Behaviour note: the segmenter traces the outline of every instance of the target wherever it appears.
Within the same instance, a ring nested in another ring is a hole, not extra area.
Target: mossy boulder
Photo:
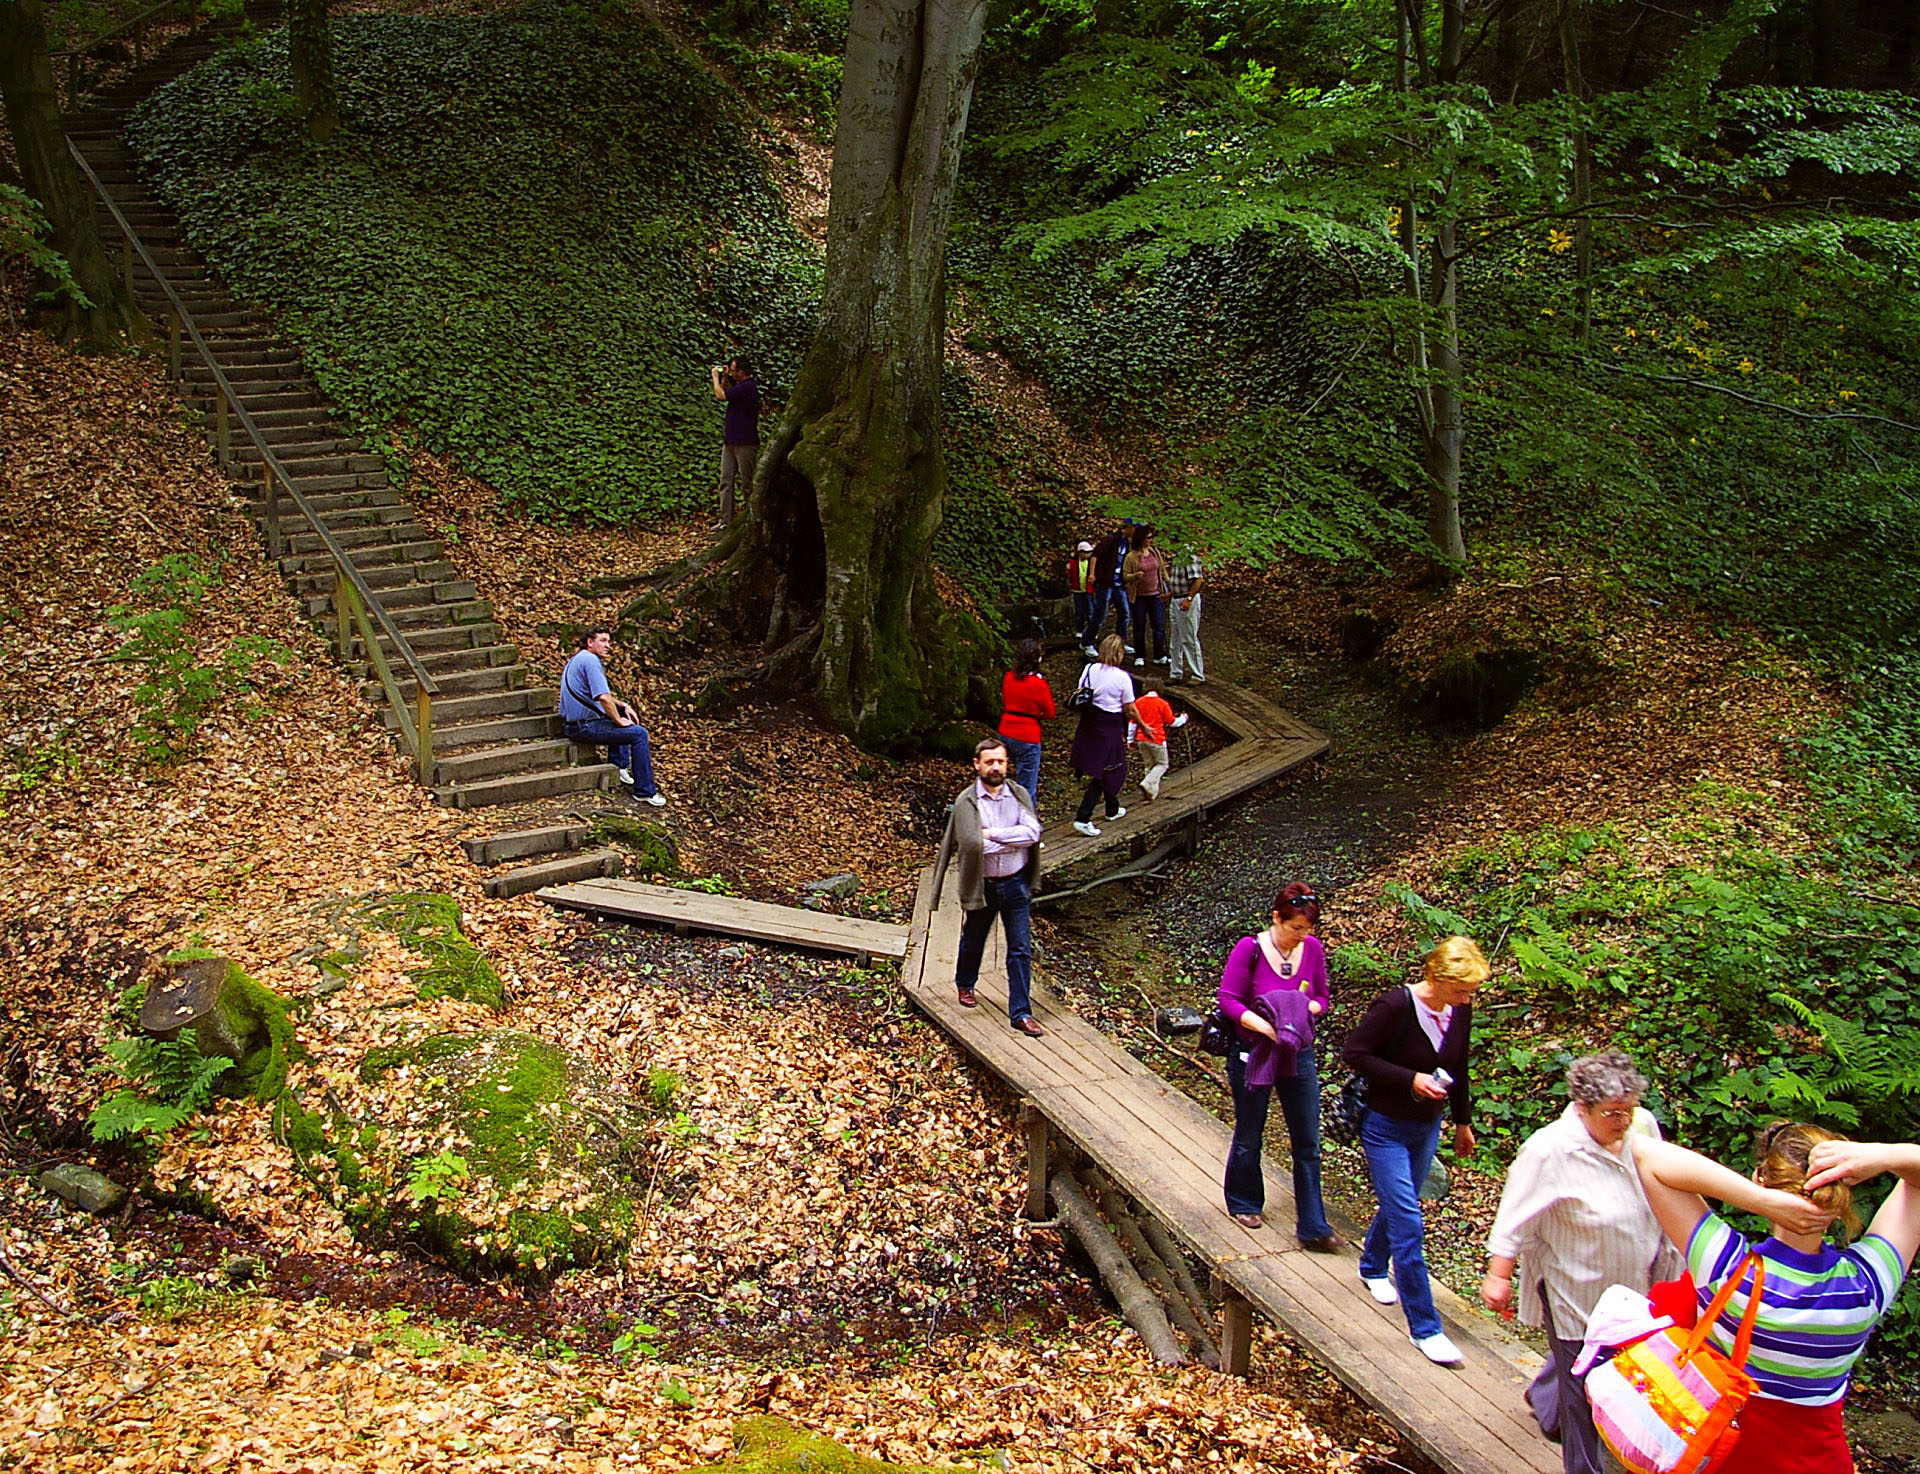
[[[311,956],[313,964],[331,979],[343,978],[365,957],[359,934],[368,929],[391,933],[424,959],[424,965],[409,972],[422,1000],[447,998],[478,1003],[499,1012],[505,1008],[505,983],[481,950],[463,932],[458,901],[432,891],[370,894],[349,903],[337,903],[334,924],[351,935],[345,946]]]
[[[358,1234],[368,1241],[406,1241],[461,1273],[539,1280],[560,1270],[618,1256],[631,1240],[639,1217],[632,1168],[641,1156],[654,1110],[625,1096],[589,1062],[551,1042],[515,1030],[427,1036],[365,1057],[356,1087],[336,1095],[332,1125],[300,1141],[309,1171],[332,1193]]]
[[[824,1436],[813,1434],[779,1418],[758,1415],[738,1421],[732,1435],[736,1451],[734,1458],[685,1472],[689,1474],[797,1474],[935,1474],[931,1466],[893,1464],[854,1452]]]
[[[618,844],[632,853],[636,871],[674,877],[681,873],[677,838],[665,824],[611,811],[594,815],[589,825],[589,835],[594,842]]]

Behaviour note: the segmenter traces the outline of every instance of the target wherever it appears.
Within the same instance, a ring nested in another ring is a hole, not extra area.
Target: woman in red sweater
[[[1040,719],[1054,719],[1057,713],[1050,687],[1039,671],[1044,649],[1039,639],[1025,638],[1016,644],[1014,668],[1003,675],[1003,714],[998,727],[999,735],[1006,740],[1013,780],[1023,786],[1037,807],[1043,736]]]

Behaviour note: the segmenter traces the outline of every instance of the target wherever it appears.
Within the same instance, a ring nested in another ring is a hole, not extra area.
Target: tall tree
[[[330,25],[326,0],[286,0],[288,47],[294,97],[309,138],[316,142],[326,142],[338,130],[339,114],[332,67]]]
[[[25,190],[42,204],[48,225],[47,245],[67,263],[71,276],[45,282],[57,294],[63,316],[60,336],[89,349],[104,349],[148,331],[124,282],[109,261],[101,241],[91,193],[85,188],[69,153],[51,67],[42,0],[7,0],[0,4],[0,94]]]
[[[725,562],[708,588],[739,628],[765,640],[772,675],[807,662],[813,687],[831,719],[865,746],[895,747],[959,715],[966,676],[954,654],[957,634],[934,589],[929,556],[948,488],[939,416],[948,225],[986,12],[985,0],[856,0],[852,7],[832,166],[825,281],[819,326],[778,430],[759,460],[747,514],[718,552]]]

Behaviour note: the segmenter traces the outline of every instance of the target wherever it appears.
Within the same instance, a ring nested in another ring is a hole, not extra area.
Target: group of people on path
[[[1709,1332],[1712,1345],[1731,1353],[1752,1291],[1751,1266],[1763,1267],[1748,1372],[1758,1385],[1739,1415],[1740,1438],[1716,1474],[1848,1474],[1854,1467],[1839,1414],[1854,1363],[1897,1296],[1920,1243],[1920,1146],[1853,1142],[1814,1124],[1777,1121],[1760,1133],[1750,1177],[1665,1140],[1642,1100],[1649,1083],[1624,1052],[1608,1050],[1573,1060],[1565,1079],[1570,1102],[1560,1117],[1528,1138],[1511,1164],[1489,1240],[1481,1297],[1488,1308],[1544,1330],[1551,1354],[1525,1396],[1544,1434],[1561,1445],[1565,1474],[1601,1474],[1607,1466],[1583,1380],[1609,1332],[1591,1320],[1610,1285],[1653,1294],[1655,1306],[1689,1327],[1731,1278],[1737,1285]],[[1366,1085],[1359,1139],[1377,1205],[1360,1250],[1357,1274],[1374,1301],[1403,1308],[1412,1344],[1439,1366],[1464,1360],[1438,1314],[1426,1269],[1421,1191],[1448,1122],[1457,1154],[1474,1153],[1471,1080],[1473,1004],[1490,968],[1473,940],[1455,935],[1428,953],[1418,982],[1382,991],[1344,1038],[1339,1057]],[[1244,1227],[1259,1228],[1265,1199],[1259,1156],[1270,1098],[1279,1096],[1288,1127],[1297,1238],[1309,1252],[1339,1252],[1321,1194],[1321,1099],[1314,1053],[1315,1026],[1332,1004],[1325,954],[1314,932],[1321,910],[1312,889],[1296,882],[1278,892],[1267,929],[1234,945],[1222,973],[1216,1002],[1235,1034],[1227,1059],[1235,1122],[1224,1178],[1225,1211]],[[1897,1181],[1856,1244],[1829,1240],[1835,1223],[1858,1235],[1850,1188],[1885,1173]],[[1767,1219],[1772,1233],[1751,1241],[1707,1203]]]
[[[1085,656],[1099,657],[1108,611],[1114,615],[1114,631],[1137,668],[1153,663],[1166,666],[1168,681],[1205,683],[1204,659],[1199,638],[1205,577],[1201,560],[1191,548],[1168,554],[1158,546],[1156,529],[1127,517],[1098,543],[1081,540],[1067,563],[1067,582]]]

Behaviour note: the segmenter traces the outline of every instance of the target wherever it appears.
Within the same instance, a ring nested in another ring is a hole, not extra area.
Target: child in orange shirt
[[[1168,767],[1168,732],[1171,727],[1183,725],[1186,719],[1184,715],[1176,719],[1173,709],[1151,683],[1142,683],[1135,703],[1139,719],[1132,732],[1132,740],[1140,745],[1144,758],[1149,765],[1141,780],[1141,787],[1150,800],[1157,799],[1163,777]]]

